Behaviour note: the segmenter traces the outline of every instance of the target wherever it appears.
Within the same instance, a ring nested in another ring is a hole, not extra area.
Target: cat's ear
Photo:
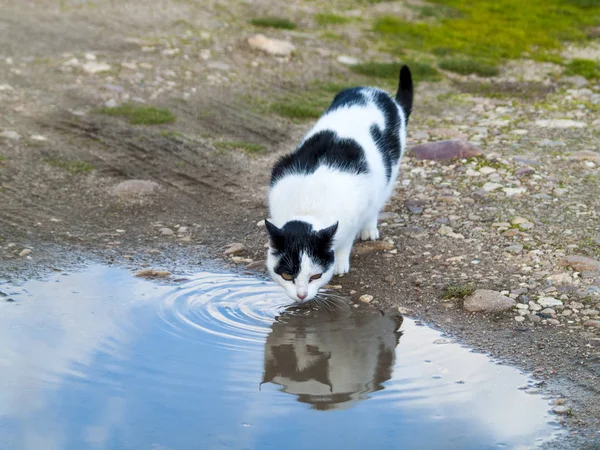
[[[337,222],[336,222],[331,226],[323,229],[318,232],[319,238],[323,241],[330,243],[333,239],[334,236],[337,231],[339,225],[339,221]]]
[[[271,247],[278,248],[282,242],[283,234],[282,230],[270,222],[265,218],[265,224],[269,235]]]

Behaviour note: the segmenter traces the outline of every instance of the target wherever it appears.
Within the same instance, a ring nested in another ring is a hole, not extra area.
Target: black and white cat
[[[398,92],[394,98],[384,91],[373,87],[361,87],[346,89],[338,93],[329,108],[309,132],[293,153],[283,156],[275,165],[272,172],[269,197],[270,219],[265,222],[271,240],[267,258],[267,267],[272,278],[283,287],[291,298],[298,302],[313,299],[321,287],[328,283],[333,275],[348,273],[350,266],[350,253],[355,239],[358,235],[363,240],[376,240],[379,236],[377,225],[379,213],[391,195],[399,170],[399,163],[405,148],[407,121],[412,108],[413,84],[409,67],[403,66],[400,71]]]

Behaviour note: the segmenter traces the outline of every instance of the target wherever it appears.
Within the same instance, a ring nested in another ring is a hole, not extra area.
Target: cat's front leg
[[[361,230],[360,235],[361,240],[365,241],[366,240],[377,240],[379,237],[379,233],[377,225],[378,225],[378,214],[376,214],[374,218],[370,219]]]
[[[338,248],[335,252],[335,258],[334,275],[342,275],[349,272],[350,266],[350,256],[352,245],[351,245]]]

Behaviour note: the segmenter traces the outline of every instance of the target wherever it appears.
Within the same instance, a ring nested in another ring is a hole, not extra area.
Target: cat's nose
[[[301,300],[303,300],[307,297],[307,293],[297,293],[297,297]]]

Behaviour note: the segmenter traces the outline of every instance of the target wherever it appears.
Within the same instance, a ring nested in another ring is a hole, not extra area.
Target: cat
[[[320,289],[331,280],[332,276],[346,274],[350,268],[350,252],[357,236],[366,241],[380,238],[377,226],[379,213],[391,195],[398,174],[400,161],[405,149],[406,128],[413,101],[413,83],[411,73],[406,65],[400,69],[398,88],[395,99],[383,90],[372,87],[356,87],[343,90],[335,96],[331,105],[304,138],[295,151],[280,158],[272,170],[269,195],[270,219],[264,220],[270,240],[266,266],[273,280],[284,288],[288,296],[297,302],[309,301],[315,297]]]

